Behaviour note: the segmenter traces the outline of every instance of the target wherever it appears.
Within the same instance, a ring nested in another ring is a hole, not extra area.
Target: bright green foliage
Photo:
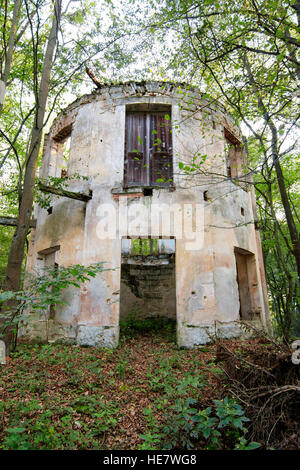
[[[133,239],[132,243],[133,245],[133,255],[140,255],[145,256],[158,253],[158,239]]]
[[[243,408],[235,401],[226,397],[222,400],[214,400],[214,406],[199,410],[197,407],[197,399],[190,398],[184,399],[183,398],[175,400],[175,404],[171,406],[165,416],[165,423],[161,424],[156,421],[152,409],[145,409],[144,413],[147,418],[149,425],[149,432],[141,436],[144,440],[144,442],[140,449],[164,449],[168,450],[177,449],[191,449],[195,447],[199,450],[199,440],[203,443],[200,448],[203,449],[218,450],[222,448],[231,449],[235,449],[252,450],[260,447],[260,444],[253,442],[248,443],[244,436],[247,430],[244,425],[248,420],[244,415]]]
[[[60,449],[69,450],[80,449],[101,449],[101,445],[99,439],[104,433],[114,428],[117,422],[118,409],[113,402],[105,404],[99,400],[99,397],[84,397],[76,399],[66,407],[60,410],[60,418],[59,422],[53,422],[53,418],[59,412],[58,408],[59,404],[53,403],[48,403],[46,407],[41,405],[39,400],[24,401],[17,404],[11,401],[6,405],[4,402],[0,402],[0,413],[4,411],[7,405],[13,410],[13,416],[10,421],[10,427],[6,429],[5,436],[0,448],[12,450],[40,450],[45,449],[49,450]],[[92,419],[93,425],[90,426],[85,423],[84,415]],[[74,420],[74,413],[83,415],[83,419],[78,418]],[[20,426],[20,420],[22,418],[22,425]]]
[[[0,400],[0,418],[9,412],[9,418],[4,428],[0,429],[0,448],[12,450],[49,450],[102,449],[105,433],[113,431],[116,426],[120,412],[118,404],[112,400],[103,400],[101,393],[101,371],[104,363],[93,354],[76,346],[56,345],[24,345],[11,355],[12,360],[22,359],[13,381],[6,385],[6,389],[11,398],[4,400]],[[57,379],[59,384],[49,395],[49,383],[57,366],[59,373]],[[78,367],[78,354],[84,355],[82,367]],[[16,392],[19,399],[12,398]],[[1,375],[0,386],[4,386]]]
[[[300,321],[299,316],[300,294],[296,264],[289,241],[289,234],[286,220],[284,216],[284,210],[280,196],[278,186],[275,182],[271,184],[261,183],[261,179],[258,175],[255,180],[259,181],[256,185],[257,204],[260,230],[266,273],[270,297],[270,308],[275,334],[288,340],[289,336],[300,337]],[[289,198],[292,204],[295,215],[299,214],[300,205],[299,192],[299,169],[300,162],[299,155],[292,153],[281,158],[282,169]],[[275,172],[274,167],[270,173],[270,179],[275,181]],[[296,218],[297,227],[300,225]],[[254,145],[250,140],[250,146]]]
[[[23,291],[16,292],[8,291],[0,292],[0,304],[8,301],[13,303],[6,304],[6,308],[2,308],[1,316],[2,318],[0,335],[4,334],[5,329],[10,325],[14,325],[16,332],[19,325],[22,320],[28,321],[37,319],[35,318],[47,313],[50,305],[63,305],[67,303],[64,297],[64,290],[70,287],[80,288],[81,284],[93,278],[98,274],[107,269],[103,267],[103,261],[89,266],[78,265],[74,265],[67,267],[59,266],[61,267],[46,268],[38,275],[28,274],[26,281],[26,286]],[[26,313],[23,319],[23,315],[26,310]]]

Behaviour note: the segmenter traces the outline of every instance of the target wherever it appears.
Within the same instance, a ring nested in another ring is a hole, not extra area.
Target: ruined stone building
[[[208,103],[195,88],[163,82],[146,82],[103,87],[75,101],[57,117],[45,141],[40,177],[46,179],[50,176],[65,177],[70,191],[86,195],[85,201],[58,196],[53,198],[49,209],[35,207],[36,229],[32,232],[26,270],[32,273],[45,266],[80,264],[87,265],[104,260],[110,269],[78,288],[68,289],[65,294],[68,304],[54,309],[25,325],[21,332],[22,339],[38,338],[44,341],[69,341],[84,345],[117,346],[119,336],[119,320],[129,315],[140,317],[165,316],[177,321],[177,341],[180,346],[189,347],[209,342],[214,334],[226,338],[241,336],[243,321],[267,328],[269,320],[263,262],[255,209],[255,200],[240,132],[221,105]]]

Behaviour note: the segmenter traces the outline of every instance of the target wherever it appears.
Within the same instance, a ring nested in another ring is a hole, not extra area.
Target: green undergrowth
[[[176,320],[158,316],[154,317],[148,317],[144,318],[137,312],[132,312],[124,318],[120,320],[120,331],[121,339],[128,337],[133,337],[139,334],[148,334],[152,335],[154,333],[160,332],[161,335],[164,336],[165,340],[176,342]]]
[[[134,329],[122,339],[120,346],[116,349],[82,348],[72,345],[51,344],[47,345],[19,345],[6,365],[0,367],[0,449],[18,450],[59,449],[66,450],[89,449],[234,449],[256,447],[247,441],[247,420],[241,407],[230,397],[226,398],[217,393],[216,379],[222,375],[222,371],[214,361],[215,353],[213,346],[192,350],[179,349],[173,340],[170,327],[167,322],[166,328],[149,329],[144,335],[140,329],[133,335]]]

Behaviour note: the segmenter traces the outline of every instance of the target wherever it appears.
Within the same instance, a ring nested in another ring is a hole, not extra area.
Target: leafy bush
[[[0,316],[0,338],[4,336],[7,329],[12,328],[16,337],[19,324],[23,321],[30,321],[43,314],[47,316],[50,306],[61,305],[67,304],[63,297],[63,290],[72,286],[78,288],[84,282],[88,281],[99,273],[109,269],[104,269],[102,261],[89,266],[77,265],[54,267],[43,269],[39,274],[29,275],[26,280],[26,289],[17,292],[9,291],[0,292],[0,305],[1,309]]]
[[[226,397],[222,400],[214,400],[214,406],[200,410],[196,408],[197,400],[189,397],[184,399],[177,399],[165,415],[164,424],[157,423],[152,409],[146,409],[144,412],[148,419],[149,427],[149,432],[140,436],[144,441],[139,449],[190,449],[194,448],[201,449],[213,449],[217,450],[222,449],[250,450],[258,448],[260,444],[254,442],[248,443],[245,437],[247,430],[243,424],[249,421],[244,415],[244,412],[240,405],[234,400]]]

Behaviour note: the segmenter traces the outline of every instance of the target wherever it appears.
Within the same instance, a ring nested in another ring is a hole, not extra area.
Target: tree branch
[[[50,193],[55,195],[69,198],[82,201],[87,202],[92,199],[92,195],[86,195],[88,194],[74,192],[62,189],[54,188],[56,187],[51,186],[43,185],[45,184],[39,182],[38,185],[39,190],[45,193]]]

